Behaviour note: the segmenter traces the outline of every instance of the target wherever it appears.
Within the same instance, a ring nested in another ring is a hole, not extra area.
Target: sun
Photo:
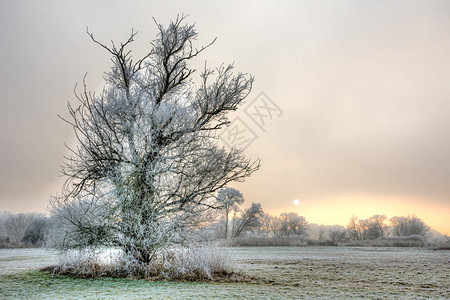
[[[299,206],[300,201],[298,199],[294,199],[296,200],[293,200],[293,204],[297,206],[298,204]]]

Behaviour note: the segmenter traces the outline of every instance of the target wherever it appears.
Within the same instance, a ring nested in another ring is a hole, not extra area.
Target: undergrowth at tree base
[[[90,278],[101,277],[143,279],[154,281],[158,280],[181,281],[216,281],[235,282],[252,281],[252,279],[232,270],[232,265],[226,252],[211,248],[187,247],[189,248],[178,247],[168,250],[166,249],[150,262],[145,264],[137,261],[125,253],[118,251],[108,256],[97,250],[87,250],[66,252],[61,256],[57,265],[51,266],[40,270],[54,275],[63,275],[78,278]]]

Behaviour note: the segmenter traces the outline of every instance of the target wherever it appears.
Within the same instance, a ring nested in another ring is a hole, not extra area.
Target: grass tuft
[[[146,264],[141,263],[122,252],[118,251],[105,257],[104,253],[92,250],[76,251],[67,252],[61,258],[59,263],[55,266],[44,268],[43,271],[58,275],[67,275],[79,278],[109,277],[116,278],[130,278],[156,280],[171,280],[194,281],[212,280],[228,278],[233,278],[240,275],[231,271],[230,259],[226,253],[215,248],[207,247],[179,247],[163,250],[150,263]]]

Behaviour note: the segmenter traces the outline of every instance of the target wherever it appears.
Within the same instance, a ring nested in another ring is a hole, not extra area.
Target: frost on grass
[[[450,251],[437,251],[421,248],[365,247],[236,247],[226,249],[235,264],[234,269],[242,270],[246,277],[234,277],[224,280],[207,280],[193,284],[188,281],[169,282],[160,280],[130,280],[118,278],[100,278],[80,279],[74,276],[53,276],[49,273],[36,272],[28,273],[21,268],[16,269],[14,273],[0,274],[0,299],[164,299],[300,299],[450,299],[450,278],[447,273],[450,268]],[[14,253],[10,250],[0,249],[0,270],[7,260],[11,262],[11,266],[22,266],[29,270],[37,267],[31,256],[39,257],[39,267],[53,260],[51,252],[43,252],[39,249],[16,249]],[[99,260],[103,262],[115,257],[114,250],[100,252]],[[225,249],[218,249],[219,253]]]
[[[115,277],[130,278],[174,280],[210,280],[230,277],[236,275],[231,270],[230,257],[228,253],[216,248],[208,246],[192,246],[184,247],[178,246],[160,250],[152,261],[148,263],[143,263],[137,260],[132,256],[119,249],[111,249],[97,250],[93,249],[75,250],[66,251],[60,256],[58,265],[44,269],[58,275],[69,275],[83,278],[98,277]]]

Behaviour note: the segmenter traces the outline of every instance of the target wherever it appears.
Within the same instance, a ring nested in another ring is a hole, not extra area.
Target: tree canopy
[[[195,70],[189,67],[189,62],[213,43],[199,49],[193,47],[198,34],[194,25],[187,24],[182,16],[171,22],[167,28],[157,23],[159,32],[146,56],[135,60],[128,49],[138,33],[133,31],[124,43],[107,45],[98,41],[93,34],[88,32],[91,39],[106,50],[111,57],[112,67],[105,75],[105,85],[102,92],[98,94],[88,91],[86,81],[83,80],[82,93],[76,93],[79,106],[68,105],[69,117],[62,118],[73,127],[78,143],[66,158],[62,171],[67,180],[60,195],[51,199],[52,212],[63,220],[67,226],[60,246],[67,248],[91,246],[117,246],[130,253],[139,261],[148,262],[154,257],[157,249],[182,238],[180,231],[195,225],[202,213],[212,207],[210,200],[218,190],[233,181],[242,181],[259,168],[259,160],[253,161],[246,158],[241,149],[220,147],[217,141],[218,131],[229,123],[227,114],[237,109],[252,89],[253,76],[242,73],[233,74],[233,65],[223,65],[213,70],[206,67],[200,74],[200,84],[196,85],[192,79]]]

